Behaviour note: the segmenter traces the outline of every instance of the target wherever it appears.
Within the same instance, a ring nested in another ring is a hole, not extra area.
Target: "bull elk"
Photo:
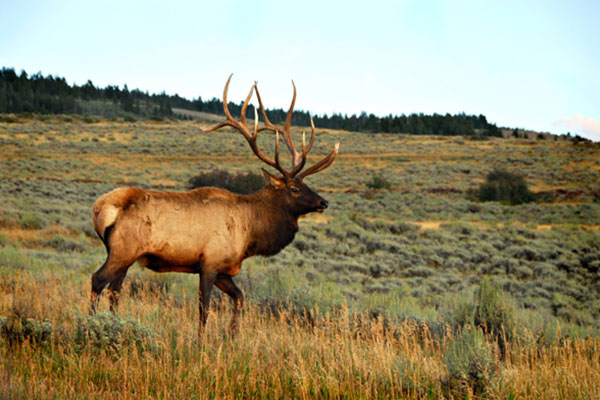
[[[339,143],[335,145],[333,151],[308,169],[302,171],[315,139],[315,128],[311,117],[311,136],[307,145],[304,133],[300,152],[292,140],[291,121],[296,95],[295,84],[292,102],[283,127],[272,124],[267,116],[255,82],[243,104],[240,121],[233,118],[228,110],[227,97],[231,74],[224,87],[223,100],[225,120],[204,131],[209,132],[226,126],[234,128],[242,134],[257,157],[281,174],[276,176],[262,168],[267,184],[257,192],[247,195],[239,195],[220,188],[204,187],[185,192],[170,192],[125,188],[116,189],[100,197],[95,203],[92,210],[95,230],[105,245],[108,254],[105,263],[92,275],[91,313],[96,311],[99,294],[108,286],[111,311],[115,310],[124,278],[130,266],[137,261],[143,266],[157,272],[181,272],[199,274],[199,336],[207,319],[213,284],[232,298],[234,305],[230,328],[234,332],[239,329],[238,316],[243,303],[243,293],[232,279],[240,272],[243,260],[254,255],[270,256],[278,253],[292,241],[298,229],[298,217],[313,212],[323,212],[329,203],[302,182],[304,178],[323,170],[333,163],[338,153]],[[257,134],[264,130],[275,131],[275,158],[271,158],[260,150],[257,144]],[[260,127],[256,107],[253,132],[247,126],[246,111],[253,92],[257,95],[264,125]],[[291,154],[292,166],[289,170],[281,165],[279,155],[279,137],[280,131]]]

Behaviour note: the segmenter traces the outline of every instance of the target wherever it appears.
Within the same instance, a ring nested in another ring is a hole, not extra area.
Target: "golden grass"
[[[197,301],[144,291],[136,297],[129,296],[125,290],[120,309],[121,317],[139,320],[155,332],[156,349],[139,351],[132,347],[115,351],[91,346],[77,346],[72,339],[80,319],[85,317],[89,290],[89,278],[79,274],[69,282],[47,273],[33,274],[24,271],[12,274],[12,282],[3,281],[0,287],[0,315],[8,315],[20,304],[28,304],[30,316],[51,322],[56,333],[53,341],[45,346],[32,344],[11,345],[4,339],[0,339],[0,398],[85,398],[126,399],[157,398],[166,399],[197,398],[391,398],[413,399],[426,398],[517,398],[521,399],[596,398],[600,395],[600,341],[596,338],[558,341],[544,346],[524,340],[510,343],[504,360],[495,352],[494,362],[498,370],[483,392],[476,395],[467,382],[450,385],[443,356],[452,334],[436,337],[424,324],[410,321],[393,325],[361,315],[351,315],[345,308],[333,315],[318,313],[312,325],[302,316],[284,310],[276,317],[251,304],[245,307],[240,334],[233,339],[226,334],[229,316],[229,301],[215,301],[201,343],[196,338]],[[43,301],[28,301],[32,296]],[[105,298],[100,307],[107,307]]]

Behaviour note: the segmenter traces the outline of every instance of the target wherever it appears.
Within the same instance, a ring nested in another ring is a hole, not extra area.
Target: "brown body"
[[[219,188],[201,188],[186,192],[165,192],[126,188],[117,189],[100,197],[93,206],[93,217],[95,230],[106,243],[116,262],[130,265],[136,261],[157,272],[181,272],[198,273],[202,270],[232,276],[239,274],[241,262],[246,258],[255,255],[274,255],[292,241],[297,230],[297,215],[291,210],[287,210],[279,189],[269,185],[252,195],[237,195]]]
[[[222,189],[207,187],[185,192],[166,192],[127,188],[116,189],[100,197],[95,203],[92,210],[94,227],[108,250],[107,262],[92,276],[92,312],[96,309],[98,297],[108,284],[112,310],[117,305],[119,292],[129,267],[136,261],[155,272],[183,272],[200,274],[200,332],[206,321],[212,285],[216,286],[233,298],[235,304],[232,328],[237,328],[237,318],[243,302],[242,292],[231,279],[240,272],[243,260],[254,255],[270,256],[279,252],[292,241],[298,229],[298,217],[313,211],[322,212],[327,208],[327,202],[302,182],[303,177],[327,168],[337,156],[338,145],[328,156],[305,171],[301,172],[314,139],[314,125],[308,149],[303,139],[303,153],[297,152],[292,142],[289,124],[293,102],[282,134],[292,154],[293,166],[290,172],[279,164],[278,128],[269,122],[261,105],[266,127],[259,129],[256,115],[254,133],[250,132],[243,116],[241,122],[235,121],[228,112],[226,97],[229,79],[224,94],[224,108],[228,119],[212,128],[217,129],[224,125],[232,126],[242,133],[257,156],[266,163],[280,171],[283,175],[275,176],[263,170],[267,183],[264,188],[250,195],[238,195]],[[271,159],[259,150],[256,144],[256,134],[263,129],[276,130],[277,136],[275,160]],[[244,116],[252,90],[243,107]]]

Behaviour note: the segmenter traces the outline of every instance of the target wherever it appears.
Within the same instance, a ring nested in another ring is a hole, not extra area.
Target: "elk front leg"
[[[201,338],[203,330],[207,320],[209,310],[210,300],[211,291],[217,277],[214,273],[206,271],[201,271],[199,278],[199,320],[198,337]]]
[[[230,331],[233,337],[239,330],[239,315],[241,310],[243,306],[244,301],[243,292],[237,287],[232,278],[233,277],[221,275],[216,279],[215,285],[221,290],[230,296],[233,302],[233,314],[230,325]]]

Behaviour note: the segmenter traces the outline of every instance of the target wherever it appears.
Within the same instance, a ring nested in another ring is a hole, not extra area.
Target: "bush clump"
[[[370,189],[385,189],[390,190],[392,186],[391,182],[388,180],[382,175],[375,175],[370,180],[366,182],[366,186]]]
[[[495,201],[504,202],[513,205],[521,204],[531,202],[536,200],[535,194],[530,191],[523,176],[509,172],[503,169],[496,169],[488,174],[485,182],[481,184],[476,193],[477,198],[481,201]]]
[[[26,212],[20,216],[18,223],[20,227],[24,229],[37,230],[44,228],[47,224],[46,220],[38,214],[31,212]]]
[[[497,341],[501,354],[504,355],[506,347],[506,342],[511,339],[516,328],[516,308],[512,299],[497,286],[492,284],[485,278],[474,292],[472,302],[466,301],[460,302],[454,306],[450,312],[450,321],[454,328],[459,331],[467,327],[475,327],[493,336]]]
[[[45,239],[38,240],[39,244],[54,248],[59,251],[84,251],[85,247],[78,242],[72,239],[64,237],[58,234],[48,239],[44,240]]]
[[[48,343],[52,337],[53,329],[52,324],[46,320],[42,322],[18,312],[14,312],[8,317],[4,317],[0,316],[0,334],[7,340],[10,345],[18,345],[27,341],[32,344],[42,345]]]
[[[223,188],[235,193],[242,194],[249,194],[255,192],[265,186],[265,182],[264,177],[257,173],[249,172],[233,174],[223,169],[218,169],[208,172],[203,172],[189,179],[188,184],[188,189],[191,190],[200,187],[216,187]]]
[[[80,346],[92,346],[100,349],[111,350],[117,352],[127,349],[133,346],[139,350],[151,350],[156,348],[156,344],[154,339],[156,335],[151,329],[141,324],[137,321],[122,318],[110,312],[97,313],[99,314],[89,315],[78,321],[75,343]]]
[[[493,355],[493,349],[491,344],[486,341],[485,336],[481,330],[471,329],[465,329],[455,338],[448,345],[444,354],[443,361],[447,367],[448,371],[448,380],[451,387],[458,389],[463,389],[467,388],[478,394],[483,393],[495,375],[497,370]]]
[[[0,265],[2,269],[9,268],[23,269],[30,266],[30,257],[22,250],[11,245],[8,245],[4,247],[0,247]]]

